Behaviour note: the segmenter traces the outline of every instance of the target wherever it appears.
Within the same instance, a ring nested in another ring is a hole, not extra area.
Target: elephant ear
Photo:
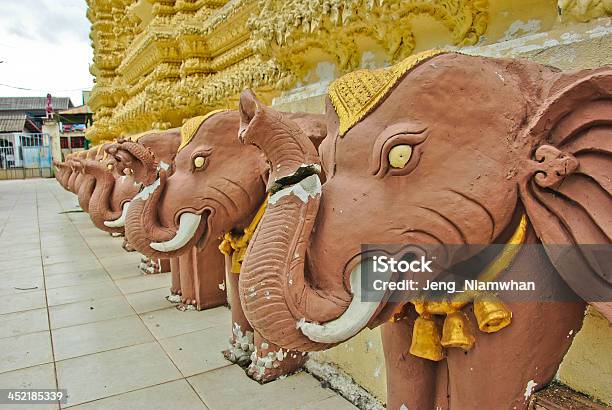
[[[612,227],[612,68],[608,67],[602,69],[582,72],[564,77],[559,82],[562,86],[552,86],[553,91],[528,127],[531,141],[539,141],[532,153],[532,157],[522,167],[523,176],[520,180],[520,195],[530,220],[551,261],[561,276],[578,296],[591,304],[612,323],[612,266],[610,258]]]

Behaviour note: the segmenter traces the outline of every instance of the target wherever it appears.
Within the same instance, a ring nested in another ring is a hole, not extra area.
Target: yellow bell
[[[473,304],[475,316],[480,330],[487,333],[497,332],[507,326],[511,323],[512,313],[505,305],[503,302],[493,295],[486,294],[477,296]]]
[[[452,347],[461,348],[466,351],[470,350],[474,346],[475,338],[472,331],[472,327],[468,317],[463,311],[456,311],[446,315],[444,322],[441,343],[442,346],[446,348]]]
[[[441,361],[445,356],[444,350],[440,342],[440,338],[438,326],[433,318],[419,316],[414,323],[412,339],[410,350],[409,350],[412,355],[434,361]]]

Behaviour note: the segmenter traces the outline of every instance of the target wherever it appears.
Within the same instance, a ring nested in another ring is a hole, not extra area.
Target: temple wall
[[[384,67],[413,53],[431,48],[455,49],[470,54],[500,57],[521,57],[565,69],[591,68],[612,63],[612,23],[610,2],[606,0],[384,0],[329,0],[324,11],[319,0],[88,0],[95,60],[90,68],[97,81],[90,100],[95,122],[87,135],[95,143],[156,128],[179,127],[184,119],[222,107],[235,108],[240,90],[251,87],[264,102],[286,111],[324,112],[325,93],[332,80],[353,69]],[[557,379],[573,388],[612,405],[612,327],[594,312],[588,311],[583,326],[560,368]],[[311,355],[317,360],[336,364],[384,403],[386,384],[384,363],[379,329],[365,331],[350,341],[332,349]]]
[[[467,47],[459,50],[470,54],[500,57],[525,58],[566,70],[593,68],[612,63],[612,22],[608,19],[601,19],[585,24],[574,24],[566,28],[550,26],[551,30],[545,33],[535,33],[480,47]],[[577,335],[558,372],[557,379],[575,390],[586,394],[607,404],[612,405],[612,336],[612,328],[601,315],[589,308],[586,313],[582,329]],[[365,330],[355,338],[332,349],[312,355],[316,360],[333,363],[350,375],[362,386],[384,403],[386,399],[386,382],[380,330]],[[288,91],[273,100],[273,107],[287,111],[305,111],[319,113],[325,112],[325,98],[327,85],[334,78],[329,63],[320,63],[318,70],[324,78],[319,82]],[[531,22],[530,27],[539,26]]]

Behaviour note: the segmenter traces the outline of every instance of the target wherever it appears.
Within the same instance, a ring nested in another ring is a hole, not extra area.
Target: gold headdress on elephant
[[[405,74],[425,61],[444,52],[440,50],[429,50],[411,56],[400,62],[390,67],[374,70],[367,69],[357,70],[341,77],[331,84],[328,91],[328,95],[339,117],[339,132],[340,136],[344,135],[348,130],[367,115],[382,101],[393,87]]]

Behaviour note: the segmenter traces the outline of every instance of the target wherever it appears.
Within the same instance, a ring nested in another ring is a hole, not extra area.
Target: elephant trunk
[[[312,285],[317,283],[314,271],[305,277],[306,252],[319,207],[320,196],[319,163],[315,148],[295,123],[283,117],[277,112],[258,105],[247,94],[247,99],[241,98],[241,113],[242,117],[240,135],[243,142],[256,145],[263,151],[271,165],[272,191],[277,191],[269,199],[268,206],[260,224],[251,241],[246,258],[242,266],[239,286],[242,305],[247,319],[264,338],[284,348],[305,351],[321,350],[330,347],[333,343],[316,342],[307,337],[300,328],[303,323],[333,321],[341,316],[348,307],[352,297],[344,285],[342,275],[338,275],[336,282],[330,289],[318,289]]]
[[[115,179],[113,175],[102,162],[94,160],[86,160],[84,164],[84,169],[85,173],[90,174],[95,178],[95,187],[89,202],[89,211],[91,219],[98,228],[108,232],[117,232],[123,230],[110,229],[104,225],[104,221],[114,220],[120,217],[122,212],[121,209],[113,211],[110,206],[110,197],[114,187]]]
[[[87,213],[89,213],[89,203],[95,187],[96,180],[94,176],[86,174],[81,185],[79,189],[78,197],[78,201],[81,208]]]
[[[172,229],[164,227],[159,223],[158,210],[158,204],[165,187],[167,175],[165,171],[161,170],[159,174],[159,178],[152,184],[145,187],[137,196],[132,199],[125,222],[126,236],[131,245],[140,252],[151,257],[169,257],[172,255],[153,250],[150,245],[152,242],[167,241],[174,237],[175,233]]]
[[[76,170],[75,165],[75,161],[71,161],[70,164],[70,168],[71,170],[70,175],[67,181],[67,189],[71,192],[75,193],[75,180],[79,173]]]

